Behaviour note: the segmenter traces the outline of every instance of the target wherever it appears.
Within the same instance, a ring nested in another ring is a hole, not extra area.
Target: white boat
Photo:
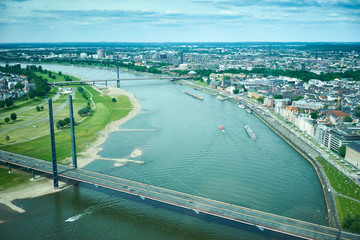
[[[239,108],[245,109],[245,106],[241,104],[237,105],[239,106]]]
[[[225,99],[221,96],[217,96],[216,98],[221,101],[223,101]]]
[[[248,107],[246,110],[250,115],[252,112]]]

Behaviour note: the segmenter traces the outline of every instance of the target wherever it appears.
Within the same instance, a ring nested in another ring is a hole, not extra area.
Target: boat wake
[[[76,221],[83,217],[92,213],[99,209],[99,207],[101,208],[103,204],[102,203],[106,200],[110,198],[115,193],[113,193],[107,197],[104,198],[95,205],[93,206],[88,207],[84,212],[71,217],[65,220],[65,223],[75,222]]]
[[[142,150],[137,148],[131,153],[130,157],[131,155],[131,158],[135,158],[141,156],[142,154]]]
[[[73,222],[78,220],[84,216],[88,214],[90,214],[85,211],[84,213],[78,214],[69,218],[65,220],[66,223]]]

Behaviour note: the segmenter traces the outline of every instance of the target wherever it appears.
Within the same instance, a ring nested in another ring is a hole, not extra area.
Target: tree
[[[5,104],[5,101],[4,100],[0,100],[0,108],[4,108]]]
[[[56,123],[56,124],[57,129],[64,128],[62,127],[66,125],[65,124],[64,120],[58,120]]]
[[[12,99],[8,98],[6,99],[5,100],[5,105],[8,107],[12,106],[14,103]]]
[[[345,157],[346,153],[346,146],[345,145],[341,145],[338,149],[338,152],[341,157]]]
[[[66,125],[70,124],[70,117],[69,119],[68,117],[64,119],[64,125]]]
[[[10,139],[10,138],[7,134],[5,137],[5,139],[8,143]]]
[[[345,115],[343,122],[352,122],[353,120],[348,114],[346,117]]]
[[[350,230],[352,232],[360,233],[360,215],[358,214],[353,215],[347,214],[348,215],[343,218],[343,224],[344,228]]]
[[[40,108],[42,112],[44,110],[44,106],[42,106]]]
[[[233,94],[238,94],[239,93],[239,89],[234,89],[233,92]]]
[[[77,88],[80,93],[81,93],[85,90],[84,89],[83,87],[79,87]]]
[[[60,72],[59,70],[58,75],[61,76],[62,74],[61,70]]]
[[[262,103],[264,102],[264,98],[260,97],[261,98],[257,98],[257,102],[258,100],[261,104]]]
[[[78,110],[78,114],[82,117],[86,115],[90,112],[91,108],[88,106],[84,108]]]
[[[36,106],[36,110],[39,111],[42,109],[38,106]]]
[[[313,112],[310,114],[312,119],[317,119],[318,117],[318,112]]]
[[[10,122],[10,118],[8,117],[6,117],[5,120],[6,123],[9,123]]]
[[[245,86],[245,85],[240,86],[244,89],[244,92],[247,92],[248,91]]]
[[[302,97],[304,96],[299,96],[291,100],[294,101],[298,101],[304,98]]]
[[[112,98],[112,102],[116,102],[117,101],[116,98]]]
[[[16,113],[12,113],[10,116],[11,120],[15,121],[17,118],[17,117]]]
[[[19,82],[16,82],[18,83],[14,86],[15,88],[16,89],[23,89],[25,85]]]
[[[283,95],[278,94],[274,96],[274,99],[283,99]]]

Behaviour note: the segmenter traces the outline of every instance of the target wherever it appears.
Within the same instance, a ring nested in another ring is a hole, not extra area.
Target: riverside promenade
[[[247,99],[242,98],[242,100],[246,102],[248,106],[252,106],[253,113],[262,121],[284,140],[291,146],[300,154],[312,165],[316,172],[322,187],[324,195],[327,208],[328,214],[329,225],[337,228],[341,229],[341,225],[339,219],[336,207],[334,195],[331,186],[323,169],[316,159],[316,157],[322,156],[322,154],[306,141],[295,133],[276,118],[273,117],[268,113],[257,107]]]

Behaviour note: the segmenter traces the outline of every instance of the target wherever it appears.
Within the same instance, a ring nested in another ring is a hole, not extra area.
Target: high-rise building
[[[98,59],[102,59],[105,58],[105,54],[103,49],[99,49],[98,51],[97,49],[97,57]]]
[[[184,52],[180,51],[178,53],[179,60],[179,64],[183,64],[183,53]]]

